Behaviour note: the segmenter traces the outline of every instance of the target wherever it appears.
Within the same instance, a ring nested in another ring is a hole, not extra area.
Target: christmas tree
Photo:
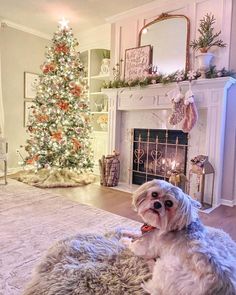
[[[93,166],[90,138],[91,130],[89,105],[88,107],[87,86],[84,77],[84,67],[79,58],[79,54],[76,50],[78,43],[71,30],[68,26],[68,21],[62,20],[58,29],[54,34],[51,47],[47,48],[46,56],[46,60],[42,67],[42,75],[40,75],[40,82],[37,88],[36,98],[34,100],[35,105],[32,107],[31,114],[27,128],[29,135],[25,149],[28,154],[25,160],[25,164],[32,164],[37,170],[44,169],[58,171],[65,169],[78,173],[86,172],[91,170]]]

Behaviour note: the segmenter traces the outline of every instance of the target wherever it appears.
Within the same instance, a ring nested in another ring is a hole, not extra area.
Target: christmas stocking
[[[183,93],[182,95],[179,85],[177,88],[172,91],[168,93],[168,95],[171,99],[171,101],[173,105],[172,113],[169,118],[168,120],[171,125],[176,125],[182,121],[184,117],[184,99]]]
[[[182,128],[183,132],[190,132],[196,123],[198,118],[198,113],[194,100],[194,95],[191,88],[191,84],[189,84],[189,89],[186,93],[185,95],[185,99],[184,104],[185,104],[184,113],[184,119]]]

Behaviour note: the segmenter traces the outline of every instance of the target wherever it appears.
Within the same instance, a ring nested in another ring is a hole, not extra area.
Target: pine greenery
[[[216,20],[214,16],[214,15],[209,14],[205,14],[207,15],[201,19],[198,31],[200,35],[198,39],[194,40],[190,43],[190,47],[191,47],[195,50],[199,50],[203,53],[206,53],[210,48],[214,46],[221,47],[225,47],[226,45],[222,40],[218,38],[221,33],[221,31],[214,33],[214,28],[213,26]]]

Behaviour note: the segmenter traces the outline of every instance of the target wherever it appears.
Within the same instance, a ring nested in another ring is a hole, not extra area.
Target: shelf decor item
[[[144,45],[146,46],[142,46],[125,50],[125,57],[124,72],[124,76],[126,81],[134,80],[138,78],[145,78],[148,74],[147,70],[149,67],[151,63],[151,53],[152,53],[150,45]]]
[[[102,112],[104,108],[104,103],[102,102],[96,103],[98,102],[94,102],[95,106],[96,112]]]
[[[214,46],[219,47],[226,47],[226,45],[222,40],[218,38],[221,33],[221,31],[214,33],[214,28],[213,26],[216,20],[214,16],[215,15],[207,14],[200,21],[199,30],[198,28],[199,35],[198,39],[193,40],[190,44],[190,48],[191,47],[195,50],[199,50],[200,52],[201,53],[196,56],[197,57],[199,69],[201,73],[201,78],[206,78],[206,71],[210,68],[211,62],[214,56],[214,54],[207,51]]]
[[[102,130],[106,131],[107,130],[108,120],[108,116],[106,114],[102,114],[104,115],[101,115],[98,117],[97,122],[100,126]]]
[[[111,63],[110,56],[110,51],[108,50],[104,50],[102,54],[103,57],[101,66],[101,70],[99,74],[101,76],[109,76],[110,72],[110,61]]]
[[[110,51],[106,50],[104,50],[103,53],[103,57],[101,66],[101,70],[99,75],[104,76],[108,76],[110,73]]]
[[[110,71],[110,59],[106,59],[108,58],[104,59],[103,58],[102,62],[100,74],[102,76],[109,75]]]
[[[100,126],[103,131],[107,131],[107,123],[100,123]]]

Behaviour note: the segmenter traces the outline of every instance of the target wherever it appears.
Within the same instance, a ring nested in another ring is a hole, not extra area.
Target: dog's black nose
[[[154,208],[156,209],[160,209],[162,206],[163,205],[159,202],[157,200],[154,204]]]

